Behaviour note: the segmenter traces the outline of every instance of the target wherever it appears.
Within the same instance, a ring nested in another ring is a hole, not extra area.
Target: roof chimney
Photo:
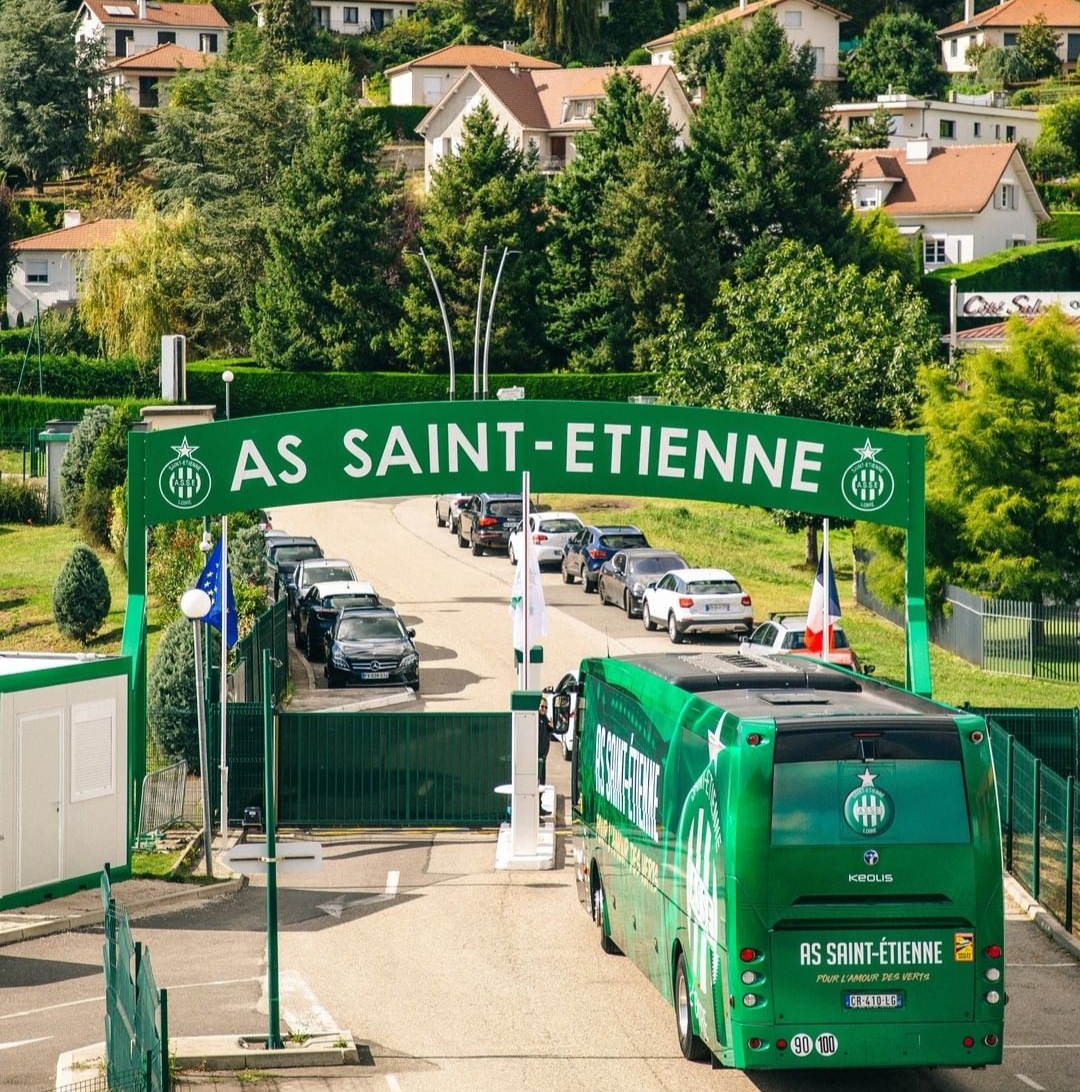
[[[516,50],[516,42],[508,40],[504,40],[502,43],[502,47],[504,51],[512,52]]]
[[[70,228],[80,226],[81,222],[81,213],[79,209],[66,209],[63,214],[63,228]]]
[[[520,67],[519,63],[515,60],[510,63],[510,71],[512,75],[517,76],[520,74]]]
[[[906,160],[908,164],[917,163],[926,163],[930,154],[930,142],[928,137],[924,133],[921,137],[909,139],[906,146]]]
[[[147,18],[147,4],[146,0],[138,0],[138,16],[140,20],[145,21]]]
[[[974,0],[965,0],[964,7],[964,22],[969,23],[974,19]]]

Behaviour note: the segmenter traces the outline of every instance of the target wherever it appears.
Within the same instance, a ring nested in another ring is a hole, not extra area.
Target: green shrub
[[[179,601],[185,591],[193,586],[205,563],[205,559],[199,548],[202,535],[200,520],[182,520],[154,526],[151,530],[148,557],[148,586],[157,606],[162,624],[166,624],[177,618],[182,618],[179,607]]]
[[[107,578],[100,560],[91,548],[79,542],[60,571],[53,588],[53,607],[54,617],[61,634],[85,644],[100,628],[108,614],[111,604],[111,595]]]
[[[156,654],[149,668],[147,682],[147,712],[150,729],[160,749],[171,759],[187,759],[189,772],[200,773],[198,738],[197,700],[192,629],[189,621],[181,617],[170,623],[165,630]]]
[[[0,481],[0,522],[27,524],[43,524],[46,520],[45,498],[41,490],[22,480],[7,478]]]
[[[111,510],[109,532],[109,547],[112,552],[122,563],[126,571],[127,563],[127,497],[126,482],[113,487],[111,498]]]
[[[138,415],[131,405],[123,405],[116,408],[107,424],[98,436],[86,467],[79,521],[80,528],[93,546],[109,546],[112,509],[112,493],[115,487],[126,482],[129,417]]]
[[[71,526],[77,525],[82,502],[86,471],[98,438],[108,425],[113,413],[113,407],[109,405],[99,405],[85,411],[82,419],[73,430],[61,465],[59,478],[62,515],[64,522]]]

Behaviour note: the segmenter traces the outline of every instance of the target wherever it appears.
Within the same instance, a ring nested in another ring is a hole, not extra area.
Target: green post
[[[276,767],[273,696],[272,687],[269,682],[271,678],[270,649],[262,649],[262,664],[264,728],[264,814],[266,835],[268,959],[267,978],[269,1019],[267,1049],[276,1049],[282,1046],[279,1034],[279,992],[277,912],[275,781]]]
[[[925,437],[912,435],[909,439],[909,485],[906,544],[906,686],[911,692],[927,697],[931,696],[932,684],[929,654],[929,641],[926,611],[925,569],[926,561],[925,506]]]
[[[145,433],[129,432],[127,477],[128,509],[128,534],[127,549],[128,595],[125,613],[121,647],[121,654],[131,659],[131,674],[128,698],[128,845],[134,844],[136,822],[139,811],[142,781],[146,771],[146,605],[147,585],[146,566],[147,562],[145,504]]]

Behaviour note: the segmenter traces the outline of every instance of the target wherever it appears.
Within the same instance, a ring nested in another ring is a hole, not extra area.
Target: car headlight
[[[345,670],[349,670],[349,664],[347,659],[340,649],[334,649],[331,658],[331,663],[336,667]]]
[[[417,653],[410,653],[403,656],[400,664],[401,670],[409,670],[417,666],[419,661],[419,657]]]
[[[635,581],[631,586],[631,591],[634,596],[638,598],[643,597],[645,590],[645,584],[640,581]]]

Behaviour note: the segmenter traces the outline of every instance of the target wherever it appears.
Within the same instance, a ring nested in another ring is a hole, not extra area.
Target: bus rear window
[[[941,730],[880,729],[777,732],[772,801],[772,845],[956,844],[970,841],[970,828],[959,741],[954,727]]]

